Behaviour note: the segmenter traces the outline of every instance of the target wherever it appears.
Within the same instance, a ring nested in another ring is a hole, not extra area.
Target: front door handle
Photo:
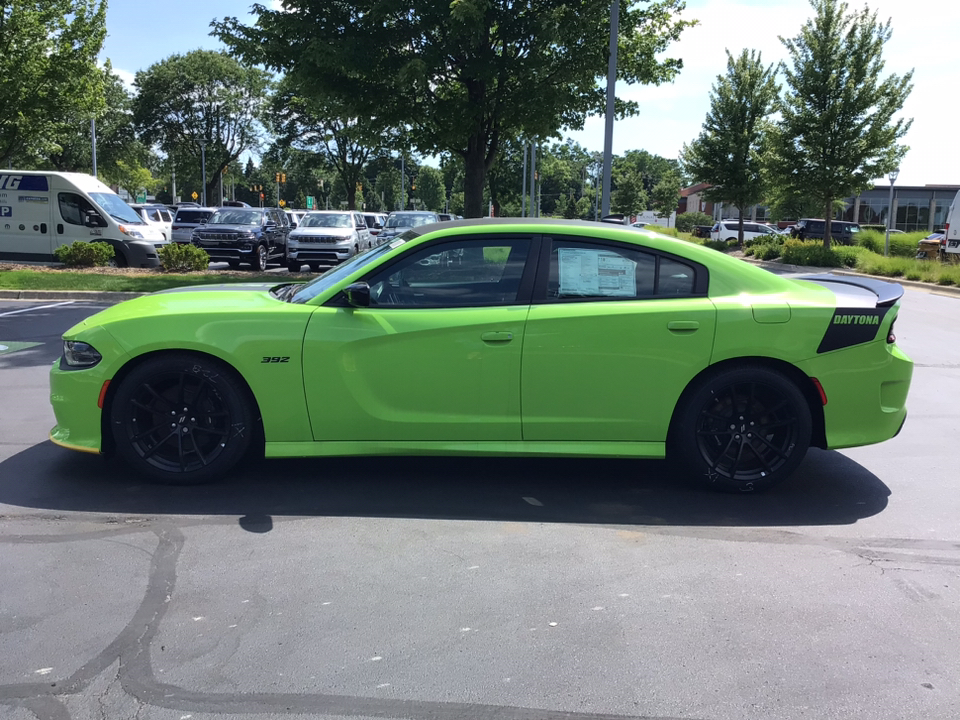
[[[493,343],[503,343],[511,341],[513,338],[513,333],[504,331],[491,331],[489,332],[485,332],[481,334],[481,338],[484,342]]]
[[[668,329],[675,332],[693,332],[699,329],[700,325],[698,321],[686,320],[679,321],[674,321],[668,322]]]

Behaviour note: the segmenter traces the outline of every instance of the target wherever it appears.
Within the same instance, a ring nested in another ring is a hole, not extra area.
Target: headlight
[[[297,236],[292,235],[288,236],[288,244],[292,246],[297,246],[300,240],[300,236]]]
[[[142,239],[145,237],[141,230],[133,226],[123,225],[121,223],[118,227],[121,232],[131,237]]]
[[[77,341],[64,340],[63,345],[63,354],[66,364],[72,367],[92,367],[101,361],[102,357],[89,343]]]

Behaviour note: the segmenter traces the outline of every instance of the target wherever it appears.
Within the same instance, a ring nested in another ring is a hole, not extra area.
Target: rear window
[[[177,211],[175,221],[185,223],[196,223],[198,224],[210,218],[213,213],[212,211],[200,210],[184,210],[182,209]]]

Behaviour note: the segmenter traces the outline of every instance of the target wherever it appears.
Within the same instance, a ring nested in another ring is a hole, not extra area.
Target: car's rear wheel
[[[713,489],[732,492],[753,492],[767,489],[788,477],[802,460],[809,446],[812,426],[809,407],[803,395],[789,377],[776,370],[760,366],[747,366],[723,371],[706,377],[686,393],[672,426],[669,453],[690,475]]]
[[[110,423],[118,454],[138,471],[160,481],[173,484],[192,484],[210,481],[222,476],[236,464],[248,449],[255,429],[255,413],[241,382],[229,367],[206,357],[182,353],[159,356],[137,366],[123,379],[113,398],[110,410]]]

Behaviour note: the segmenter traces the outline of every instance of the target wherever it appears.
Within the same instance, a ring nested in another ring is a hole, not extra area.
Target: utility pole
[[[405,176],[404,161],[404,157],[405,156],[401,155],[401,205],[400,210],[405,210]]]
[[[526,205],[527,197],[526,199],[527,187],[527,145],[525,141],[523,144],[523,164],[522,187],[522,208],[521,217],[526,217]]]
[[[534,200],[536,193],[536,182],[537,178],[536,163],[536,159],[537,139],[535,138],[531,143],[531,157],[530,180],[530,192],[531,196],[530,205],[530,217],[538,217],[535,211]]]
[[[611,0],[610,23],[609,58],[607,78],[605,132],[603,162],[603,182],[602,215],[606,216],[610,214],[610,199],[612,156],[612,141],[614,118],[618,39],[619,9],[619,0]]]
[[[177,203],[176,178],[176,173],[175,164],[172,164],[172,195],[171,195],[173,203]],[[171,157],[171,162],[174,162]]]
[[[205,161],[205,141],[201,141],[202,163],[202,206],[207,207],[206,184]]]

